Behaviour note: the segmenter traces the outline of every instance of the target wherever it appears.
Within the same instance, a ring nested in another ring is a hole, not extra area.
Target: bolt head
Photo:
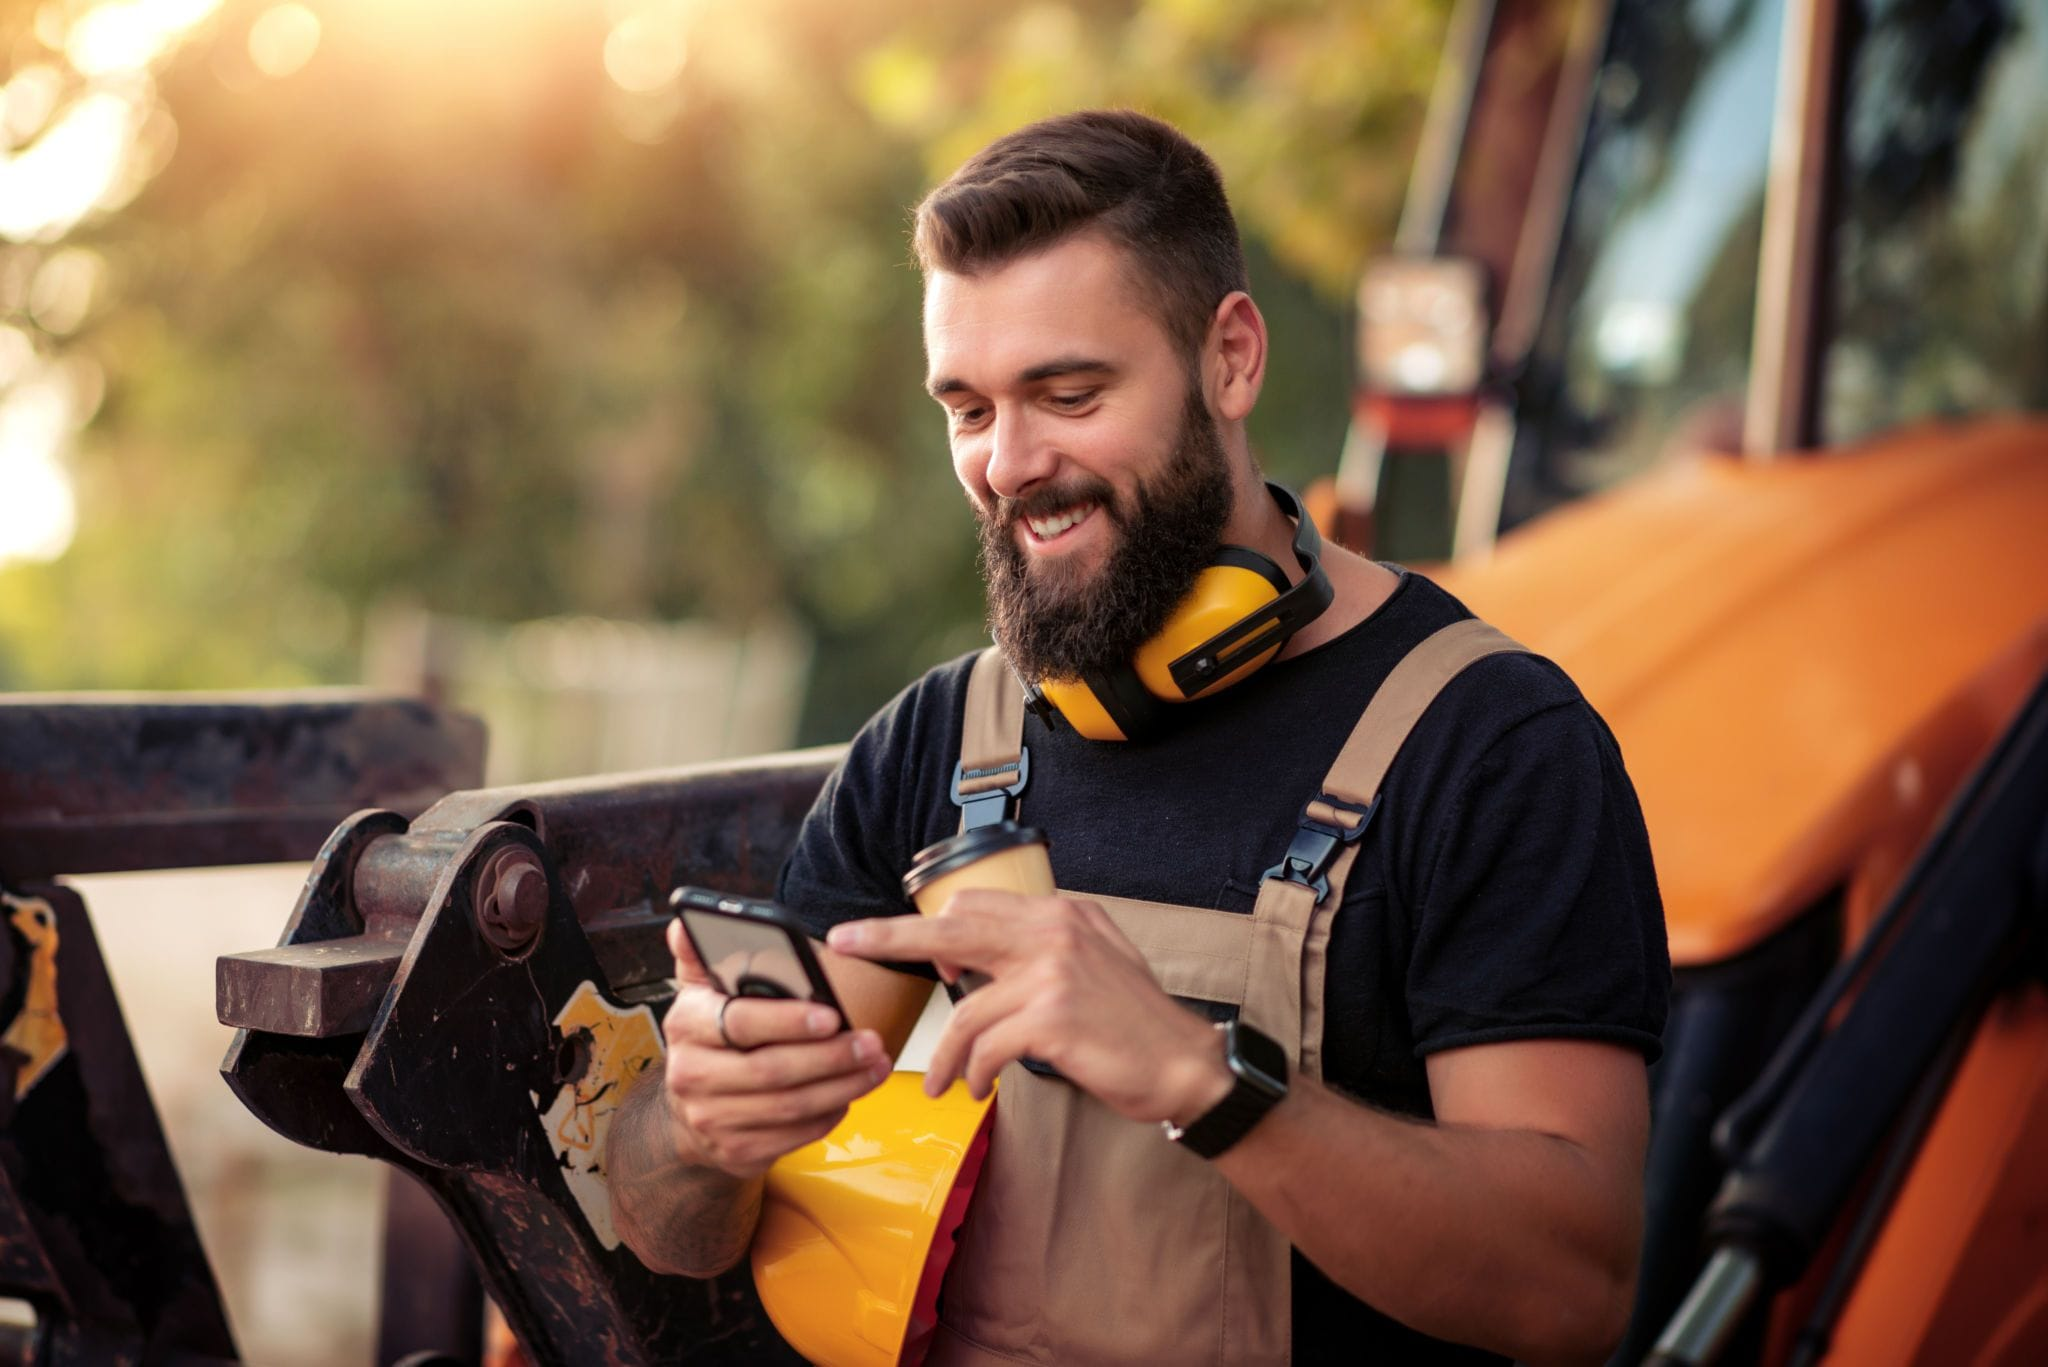
[[[500,876],[494,898],[500,916],[515,925],[538,927],[546,913],[548,900],[547,881],[543,870],[537,864],[521,861],[510,865]]]
[[[537,937],[545,919],[549,898],[546,873],[530,853],[521,849],[502,849],[488,861],[478,877],[475,911],[477,927],[485,939],[496,948],[507,953],[521,952]]]

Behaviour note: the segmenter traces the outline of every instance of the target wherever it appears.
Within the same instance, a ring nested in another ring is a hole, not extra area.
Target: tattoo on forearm
[[[611,1197],[614,1224],[623,1239],[650,1268],[700,1277],[730,1266],[746,1253],[760,1207],[762,1183],[683,1161],[674,1149],[667,1130],[658,1069],[651,1069],[625,1097],[610,1129],[605,1163]]]

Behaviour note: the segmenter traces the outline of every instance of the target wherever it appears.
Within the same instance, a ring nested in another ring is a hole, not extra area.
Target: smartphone
[[[674,889],[669,899],[699,960],[720,990],[729,996],[804,1000],[830,1006],[846,1029],[847,1019],[810,944],[808,933],[785,909],[770,901],[737,896],[702,887],[685,886]]]

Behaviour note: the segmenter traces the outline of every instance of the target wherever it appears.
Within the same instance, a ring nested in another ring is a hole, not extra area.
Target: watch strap
[[[1218,1027],[1225,1032],[1225,1059],[1235,1078],[1230,1092],[1212,1108],[1183,1128],[1166,1123],[1163,1127],[1169,1138],[1204,1159],[1216,1159],[1240,1141],[1286,1095],[1286,1078],[1271,1079],[1246,1062],[1241,1034],[1251,1034],[1273,1054],[1281,1052],[1263,1034],[1237,1020]]]

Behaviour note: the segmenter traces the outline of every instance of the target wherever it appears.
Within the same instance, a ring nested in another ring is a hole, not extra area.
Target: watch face
[[[1233,1071],[1246,1080],[1276,1098],[1286,1095],[1288,1066],[1284,1049],[1268,1036],[1239,1020],[1232,1023],[1228,1050]]]

